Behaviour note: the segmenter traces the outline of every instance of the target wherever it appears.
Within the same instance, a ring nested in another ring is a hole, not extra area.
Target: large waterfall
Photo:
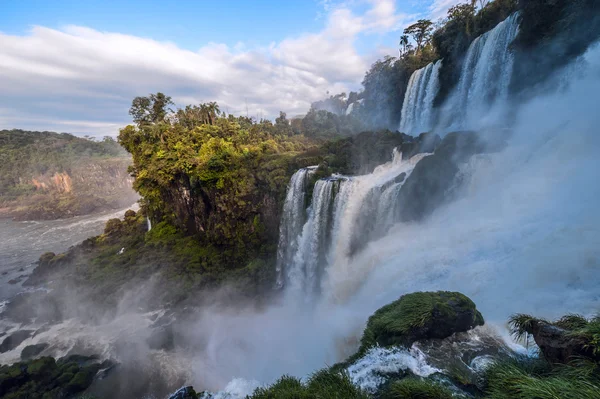
[[[277,286],[282,287],[285,279],[283,267],[290,262],[298,247],[298,237],[306,218],[305,202],[306,190],[310,176],[314,173],[316,166],[298,170],[292,177],[288,187],[281,220],[276,271],[277,275]]]
[[[489,117],[489,110],[496,107],[507,99],[513,70],[514,58],[511,45],[518,32],[519,14],[515,13],[488,32],[475,39],[469,48],[464,61],[458,86],[450,97],[440,109],[434,108],[434,101],[439,91],[440,84],[439,79],[442,60],[431,64],[412,73],[406,92],[403,105],[399,130],[404,133],[415,134],[430,131],[436,127],[445,128],[463,129],[480,127],[483,118]]]
[[[464,128],[479,125],[478,120],[484,116],[492,107],[505,101],[508,97],[514,62],[514,56],[510,46],[518,33],[519,19],[519,14],[515,13],[492,30],[477,38],[471,45],[465,59],[457,92],[454,97],[453,109],[457,111],[458,119],[454,122],[459,127]]]
[[[425,67],[414,72],[411,76],[406,92],[403,105],[399,130],[402,132],[410,134],[416,134],[429,131],[433,128],[435,123],[433,109],[434,100],[439,90],[439,75],[442,64],[442,60],[437,62],[429,64]]]
[[[289,291],[300,292],[309,300],[324,289],[324,284],[330,284],[332,278],[338,279],[352,255],[359,250],[371,239],[382,236],[397,219],[396,204],[397,194],[418,161],[427,154],[420,154],[408,160],[402,160],[402,154],[395,149],[392,161],[378,167],[369,175],[351,177],[338,175],[315,182],[311,203],[306,210],[304,201],[307,187],[306,181],[312,170],[302,169],[293,175],[288,189],[280,231],[280,238],[278,254],[278,286],[285,285]]]

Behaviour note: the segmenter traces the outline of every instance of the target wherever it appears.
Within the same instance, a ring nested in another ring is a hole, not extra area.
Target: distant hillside
[[[0,130],[0,216],[22,219],[57,219],[124,207],[134,202],[137,196],[131,188],[132,180],[127,171],[132,159],[113,138],[106,137],[101,141],[77,137],[70,134],[49,132],[35,132],[19,130]]]

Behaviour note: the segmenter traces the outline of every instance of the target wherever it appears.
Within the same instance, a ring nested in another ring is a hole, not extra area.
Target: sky
[[[147,0],[118,1],[114,0],[0,0],[0,125],[0,129],[48,130],[100,137],[107,135],[116,136],[119,129],[131,122],[128,110],[133,98],[161,91],[172,97],[178,107],[216,100],[223,110],[234,114],[268,118],[275,118],[282,110],[290,116],[301,115],[309,109],[310,103],[334,94],[360,89],[360,82],[371,64],[386,55],[396,55],[399,38],[403,29],[420,18],[438,19],[444,16],[448,8],[461,0],[239,0],[203,1],[181,0],[176,2]]]

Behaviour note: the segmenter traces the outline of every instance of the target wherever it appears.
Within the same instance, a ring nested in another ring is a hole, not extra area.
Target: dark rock
[[[475,132],[458,132],[448,134],[437,147],[433,155],[423,158],[415,167],[401,189],[398,198],[398,208],[401,221],[418,221],[429,215],[438,207],[449,199],[447,194],[454,184],[458,173],[460,164],[468,160],[472,155],[484,152],[485,147]]]
[[[0,354],[14,349],[27,339],[31,337],[34,331],[32,330],[20,330],[5,338],[0,346]]]
[[[21,359],[24,360],[29,360],[35,357],[45,350],[49,345],[50,344],[44,343],[39,343],[41,344],[36,344],[27,346],[22,350],[21,355]]]
[[[12,279],[8,281],[8,284],[14,285],[20,282],[22,280],[18,278],[19,279]]]
[[[169,399],[198,399],[199,397],[197,393],[195,391],[192,386],[187,386],[181,388],[169,397]]]
[[[33,291],[19,294],[12,298],[6,306],[2,316],[11,320],[22,323],[28,323],[34,320],[41,322],[50,322],[62,320],[62,315],[61,306],[53,296],[43,291]]]
[[[74,363],[60,363],[49,357],[43,357],[38,359],[16,363],[10,366],[0,366],[0,396],[9,398],[58,398],[69,397],[83,391],[89,387],[100,365],[94,364],[83,368]]]
[[[394,179],[394,183],[403,183],[406,178],[406,174],[407,173],[403,172]]]
[[[150,336],[146,341],[150,348],[157,350],[161,349],[168,350],[173,350],[175,346],[174,341],[174,335],[172,326],[168,325],[155,328],[152,332]]]
[[[402,345],[409,346],[416,341],[427,339],[444,339],[455,333],[468,331],[473,328],[484,324],[483,318],[473,302],[460,292],[439,292],[418,292],[402,296],[397,300],[377,310],[369,319],[361,341],[361,352],[375,345],[386,346]]]
[[[85,367],[97,363],[100,358],[96,355],[86,355],[72,354],[59,359],[57,362],[61,364],[74,363],[81,367]]]
[[[570,330],[564,329],[542,320],[531,320],[531,327],[528,332],[533,336],[535,342],[538,346],[545,359],[552,364],[561,363],[565,364],[577,358],[585,357],[600,360],[600,354],[594,354],[593,348],[589,345],[589,341],[584,337],[577,334],[573,334]]]
[[[431,133],[421,133],[415,140],[408,142],[403,143],[401,147],[402,157],[405,160],[409,159],[416,155],[420,153],[433,153],[436,148],[440,143],[441,139],[439,135]]]

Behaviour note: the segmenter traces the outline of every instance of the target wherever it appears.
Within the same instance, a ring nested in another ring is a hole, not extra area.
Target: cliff
[[[0,215],[12,217],[22,220],[58,219],[125,207],[135,202],[138,197],[131,188],[133,181],[127,170],[132,161],[113,139],[107,138],[100,142],[65,134],[46,132],[29,132],[17,130],[0,131],[0,153],[6,161],[0,167],[0,174],[2,181],[0,192]]]

